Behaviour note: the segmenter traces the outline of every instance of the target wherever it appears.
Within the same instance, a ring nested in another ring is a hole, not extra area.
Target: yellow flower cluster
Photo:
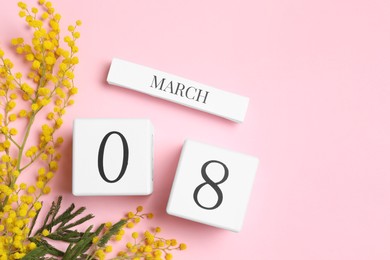
[[[137,260],[169,260],[173,259],[172,250],[186,250],[186,244],[182,243],[179,244],[176,239],[166,239],[158,236],[157,234],[161,232],[161,227],[156,227],[153,232],[146,231],[141,234],[138,232],[131,232],[131,242],[126,242],[126,249],[117,253],[117,257],[111,259],[114,260],[122,260],[126,259]],[[114,238],[115,242],[121,240],[125,234],[125,228],[132,228],[143,219],[149,219],[153,218],[153,213],[142,213],[143,209],[143,206],[138,206],[136,212],[129,212],[126,217],[127,223],[122,227]],[[106,229],[101,235],[94,238],[92,242],[95,246],[91,255],[91,259],[98,258],[96,259],[102,260],[106,259],[106,255],[112,251],[112,245],[107,245],[103,248],[98,246],[101,237],[108,231],[112,224],[109,222],[105,224]]]
[[[19,16],[23,18],[33,32],[32,39],[17,38],[12,39],[11,43],[29,66],[26,73],[14,72],[14,64],[4,56],[4,51],[0,48],[0,260],[22,259],[26,255],[31,258],[34,249],[39,249],[41,243],[60,235],[59,229],[54,229],[50,226],[44,226],[32,235],[32,227],[42,206],[40,199],[42,195],[50,193],[49,183],[58,169],[58,162],[61,157],[58,148],[64,141],[62,137],[57,137],[57,131],[62,125],[66,108],[74,103],[73,96],[79,91],[74,84],[74,70],[79,61],[77,56],[78,50],[76,43],[80,35],[78,28],[81,24],[80,20],[67,27],[68,36],[60,39],[60,25],[61,15],[57,13],[51,2],[39,0],[39,8],[34,7],[30,8],[23,2],[19,2]],[[132,232],[124,251],[119,252],[113,260],[127,259],[140,260],[172,260],[172,250],[186,250],[186,244],[180,244],[174,239],[165,239],[158,236],[162,229],[158,227],[152,232]],[[82,257],[88,260],[103,259],[113,251],[112,242],[122,240],[126,234],[126,229],[131,229],[143,219],[153,219],[153,213],[143,213],[143,209],[140,205],[135,212],[128,212],[125,218],[113,225],[109,222],[99,228],[95,237],[82,236],[78,242],[88,241],[89,249]],[[35,169],[38,177],[33,185],[18,182],[18,177],[35,163],[39,165]],[[29,137],[37,119],[43,113],[44,123],[38,127],[39,140],[34,144]],[[84,223],[81,218],[68,226],[74,227],[78,223]],[[76,236],[81,233],[75,230]],[[66,232],[73,232],[67,229]]]
[[[58,169],[58,162],[61,156],[57,149],[63,141],[62,137],[55,138],[57,130],[61,127],[66,108],[74,103],[72,97],[78,92],[74,84],[74,69],[78,62],[76,40],[81,36],[77,29],[81,24],[80,20],[68,27],[68,35],[61,41],[60,34],[61,29],[60,25],[61,15],[57,13],[51,3],[44,0],[39,0],[40,8],[30,8],[23,2],[17,3],[20,9],[19,16],[23,18],[33,32],[33,37],[28,41],[22,38],[12,39],[11,43],[15,48],[17,54],[22,55],[29,67],[25,76],[20,72],[14,72],[14,66],[10,59],[4,57],[4,51],[0,48],[0,102],[2,110],[0,112],[0,244],[0,259],[20,259],[27,253],[35,248],[36,244],[28,241],[30,231],[29,227],[41,206],[39,200],[42,195],[51,192],[48,183]],[[37,160],[41,165],[37,173],[37,180],[35,185],[17,184],[18,176]],[[48,119],[40,128],[40,138],[37,144],[30,145],[29,137],[37,118],[41,114]],[[18,132],[16,127],[24,124]]]

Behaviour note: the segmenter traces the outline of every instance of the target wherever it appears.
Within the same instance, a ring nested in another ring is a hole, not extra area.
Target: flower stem
[[[29,133],[30,135],[31,128],[34,122],[36,113],[34,113],[30,116],[29,121],[26,130],[23,140],[22,145],[21,143],[18,155],[17,163],[17,167],[16,167],[19,172],[20,172],[26,168],[21,169],[21,163],[22,157],[26,143],[28,139]]]

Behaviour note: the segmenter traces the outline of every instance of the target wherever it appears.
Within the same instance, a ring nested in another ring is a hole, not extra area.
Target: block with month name
[[[241,230],[244,220],[246,210],[258,165],[258,159],[252,156],[232,151],[191,140],[187,140],[183,146],[173,185],[167,207],[167,213],[179,217],[221,228],[237,232]]]
[[[153,189],[153,128],[151,122],[146,119],[109,119],[91,118],[89,119],[75,119],[73,129],[73,159],[72,188],[73,194],[77,196],[120,195],[148,195],[152,193]]]
[[[249,102],[249,98],[219,89],[158,70],[119,59],[113,58],[107,78],[108,83],[114,85],[134,90],[173,102],[209,113],[237,122],[243,122],[245,117]]]

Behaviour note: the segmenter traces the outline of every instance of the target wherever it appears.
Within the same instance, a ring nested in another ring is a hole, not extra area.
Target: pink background
[[[187,243],[189,247],[187,251],[175,254],[175,259],[234,259],[301,260],[390,259],[390,118],[390,2],[386,0],[337,0],[319,1],[305,0],[287,1],[283,0],[207,1],[200,0],[134,1],[89,1],[56,1],[54,5],[62,15],[62,28],[78,19],[83,20],[79,45],[81,62],[76,71],[76,80],[79,90],[75,105],[66,116],[62,134],[66,139],[61,167],[52,184],[54,191],[47,200],[63,193],[65,204],[73,202],[96,214],[96,222],[120,219],[124,213],[140,204],[156,214],[156,218],[141,227],[162,226],[164,236],[176,238]],[[71,140],[73,119],[81,117],[126,117],[151,118],[155,128],[155,191],[150,197],[74,197],[71,193]],[[234,233],[166,215],[165,209],[182,144],[186,138],[192,138],[256,156],[261,160],[242,232]],[[128,90],[108,85],[105,80],[112,57],[118,57],[250,97],[251,101],[245,122],[238,124],[204,113]],[[29,35],[18,16],[15,1],[3,1],[1,7],[0,44],[7,51],[10,38]]]

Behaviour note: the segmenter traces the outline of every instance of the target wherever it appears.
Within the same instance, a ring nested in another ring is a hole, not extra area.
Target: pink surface
[[[175,255],[175,259],[232,259],[303,260],[324,259],[343,260],[390,259],[390,123],[389,119],[390,105],[390,2],[385,0],[355,1],[266,0],[262,1],[186,1],[178,0],[156,1],[89,1],[58,1],[54,3],[62,15],[63,27],[78,19],[83,20],[80,43],[80,64],[76,73],[79,90],[75,105],[66,116],[62,132],[66,140],[60,172],[53,181],[53,197],[63,193],[65,203],[74,202],[94,213],[97,221],[115,220],[139,204],[157,215],[148,225],[162,225],[165,235],[188,243],[189,250]],[[74,197],[71,193],[71,150],[72,120],[80,117],[127,117],[150,118],[155,126],[155,191],[150,197]],[[242,233],[233,233],[167,215],[165,210],[182,143],[188,137],[260,157],[260,164]],[[105,80],[110,62],[114,56],[172,73],[216,87],[250,97],[251,101],[245,122],[238,124],[201,112],[131,91],[108,85]],[[7,51],[9,39],[28,35],[17,16],[18,10],[14,1],[3,1],[0,28],[0,43]]]

